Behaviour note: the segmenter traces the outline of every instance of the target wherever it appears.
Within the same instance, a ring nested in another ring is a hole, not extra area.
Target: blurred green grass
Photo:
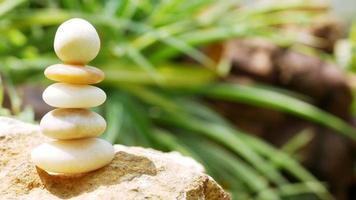
[[[314,122],[334,130],[354,140],[356,136],[355,129],[340,119],[323,111],[299,98],[276,88],[257,85],[242,85],[219,82],[220,78],[228,75],[229,69],[223,61],[216,62],[199,50],[202,46],[238,37],[262,37],[282,46],[287,46],[299,41],[295,34],[280,31],[278,25],[289,24],[308,25],[313,17],[318,16],[323,9],[309,1],[298,1],[294,3],[283,3],[260,6],[240,7],[238,1],[230,0],[217,1],[209,0],[170,0],[166,1],[146,0],[110,0],[106,1],[92,0],[75,1],[67,0],[60,1],[48,0],[44,1],[6,0],[0,3],[0,44],[1,76],[10,97],[11,109],[1,108],[1,115],[13,114],[24,120],[34,121],[32,108],[21,109],[21,100],[15,90],[16,85],[27,84],[49,85],[49,81],[44,79],[42,72],[48,65],[60,62],[55,56],[52,45],[56,27],[70,17],[82,17],[93,23],[98,30],[102,43],[101,52],[91,65],[100,67],[105,71],[107,78],[101,85],[107,93],[108,99],[105,105],[95,110],[105,116],[109,126],[103,137],[113,143],[144,146],[166,151],[174,150],[193,157],[205,165],[208,172],[216,179],[233,195],[234,199],[286,199],[294,198],[303,199],[333,199],[327,188],[305,169],[289,154],[270,145],[263,141],[236,128],[205,103],[204,98],[240,102],[285,112]],[[189,57],[196,62],[186,63],[176,58]],[[4,84],[0,84],[0,104],[3,100]]]

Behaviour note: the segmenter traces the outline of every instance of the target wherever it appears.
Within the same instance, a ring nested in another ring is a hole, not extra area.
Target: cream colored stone
[[[97,68],[90,66],[78,66],[76,65],[58,64],[57,64],[47,67],[44,73],[47,78],[51,80],[61,82],[75,84],[95,84],[101,82],[104,78],[105,77],[104,72]]]
[[[89,62],[94,59],[97,55],[100,49],[100,40],[98,35],[94,27],[87,21],[83,19],[77,18],[73,18],[62,23],[58,28],[55,36],[54,43],[54,49],[57,55],[60,59],[66,63],[75,64],[85,64]]]
[[[64,109],[56,109],[49,112],[41,119],[40,125],[42,133],[48,137],[55,139],[62,139],[60,140],[94,137],[100,136],[104,132],[106,127],[106,123],[103,117],[96,113],[90,111],[86,109],[75,109],[68,108]]]
[[[108,142],[102,139],[96,138],[87,138],[89,139],[65,140],[57,140],[42,144],[34,149],[31,154],[32,161],[36,164],[35,165],[46,171],[53,173],[68,174],[73,174],[84,173],[92,171],[100,168],[110,163],[114,156],[115,152],[113,146]]]
[[[46,88],[42,96],[44,101],[49,105],[54,107],[65,108],[84,108],[95,107],[101,105],[106,100],[106,95],[104,91],[97,87],[92,86],[88,85],[78,85],[62,83],[55,83]]]

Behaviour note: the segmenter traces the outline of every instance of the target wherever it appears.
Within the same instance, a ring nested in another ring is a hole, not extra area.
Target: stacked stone
[[[49,105],[58,108],[51,111],[44,116],[40,123],[40,127],[43,134],[54,140],[47,143],[42,144],[34,149],[31,154],[32,160],[38,167],[53,174],[76,174],[88,172],[102,167],[110,163],[114,156],[114,149],[112,145],[103,139],[95,138],[102,134],[106,128],[106,121],[98,114],[89,110],[89,108],[101,105],[106,99],[106,95],[104,91],[97,87],[90,85],[101,82],[104,78],[104,74],[100,69],[85,65],[97,56],[100,48],[100,39],[94,27],[88,22],[82,19],[75,18],[67,21],[60,25],[56,33],[54,43],[54,48],[57,55],[64,63],[50,66],[45,70],[45,75],[48,79],[60,82],[50,85],[43,93],[43,100]]]

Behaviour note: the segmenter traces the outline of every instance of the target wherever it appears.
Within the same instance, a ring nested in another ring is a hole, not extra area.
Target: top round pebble
[[[58,57],[64,62],[68,64],[85,65],[96,57],[100,49],[100,40],[95,28],[87,21],[83,19],[78,18],[74,18],[64,22],[59,26],[55,35],[54,44],[54,49]]]

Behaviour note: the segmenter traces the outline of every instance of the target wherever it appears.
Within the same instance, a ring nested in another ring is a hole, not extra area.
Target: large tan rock
[[[165,200],[225,200],[230,199],[229,195],[210,177],[204,173],[203,167],[192,159],[183,156],[176,152],[168,153],[163,153],[155,150],[136,147],[128,147],[120,145],[115,145],[116,154],[113,162],[109,165],[103,168],[85,175],[76,177],[60,177],[51,175],[33,165],[30,160],[30,153],[32,148],[48,140],[48,139],[40,134],[38,126],[25,123],[12,119],[0,117],[0,199],[4,199],[8,200],[15,199],[44,199],[48,200],[57,199],[76,199],[95,200],[100,199],[136,200],[147,199],[156,200],[160,199]]]

